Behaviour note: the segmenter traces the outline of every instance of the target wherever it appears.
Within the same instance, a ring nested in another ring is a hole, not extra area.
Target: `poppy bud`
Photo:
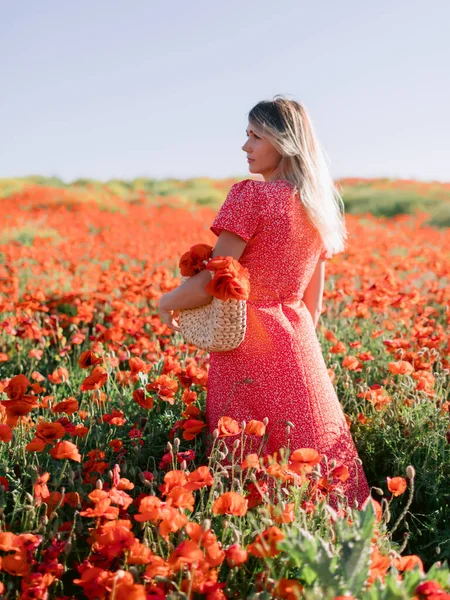
[[[411,465],[409,465],[406,469],[406,474],[409,479],[414,479],[416,473],[414,467]]]
[[[136,566],[135,565],[131,565],[128,569],[128,570],[133,576],[136,581],[139,578],[140,574]]]
[[[120,569],[118,569],[115,574],[116,579],[119,580],[123,578],[126,574],[126,572],[124,570]]]
[[[241,547],[238,541],[235,543],[226,550],[226,557],[228,565],[231,568],[239,566],[241,564],[246,562],[248,557],[247,551]]]
[[[66,472],[69,483],[72,485],[74,484],[75,476],[75,474],[73,470],[69,466]]]

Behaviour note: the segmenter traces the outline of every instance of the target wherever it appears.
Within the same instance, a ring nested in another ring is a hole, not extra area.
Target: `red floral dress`
[[[293,424],[289,436],[289,449],[312,448],[348,467],[351,476],[341,485],[352,506],[355,496],[360,506],[371,492],[362,466],[354,461],[358,456],[348,425],[325,363],[312,318],[302,299],[305,290],[312,276],[319,258],[329,258],[318,232],[311,223],[291,183],[285,180],[263,182],[248,179],[233,185],[210,228],[217,237],[223,229],[234,232],[245,240],[247,244],[239,262],[249,270],[250,294],[247,304],[247,328],[244,340],[238,348],[224,352],[211,352],[207,389],[206,414],[209,434],[213,432],[221,416],[229,416],[239,422],[268,418],[267,432],[268,439],[260,454],[273,453],[288,443],[286,428],[288,420]],[[243,456],[259,449],[261,438],[249,436]],[[230,449],[237,436],[224,438]]]

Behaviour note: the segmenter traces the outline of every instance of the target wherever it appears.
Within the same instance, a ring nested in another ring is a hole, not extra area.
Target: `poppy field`
[[[348,505],[339,487],[348,477],[348,468],[329,460],[322,470],[319,453],[310,448],[285,448],[276,455],[244,454],[245,438],[265,440],[267,421],[236,422],[231,414],[222,416],[208,456],[205,412],[209,354],[188,344],[160,320],[157,307],[158,297],[181,284],[178,262],[181,254],[195,243],[214,244],[217,239],[209,229],[218,206],[187,202],[172,192],[156,197],[144,188],[125,197],[110,188],[95,197],[93,191],[46,185],[15,186],[0,194],[0,578],[1,599],[210,599],[238,598],[328,600],[445,600],[450,594],[450,229],[430,226],[428,213],[402,211],[389,217],[368,212],[347,215],[348,250],[327,261],[322,315],[316,333],[370,485],[372,500],[357,508]],[[215,185],[217,197],[234,182]]]

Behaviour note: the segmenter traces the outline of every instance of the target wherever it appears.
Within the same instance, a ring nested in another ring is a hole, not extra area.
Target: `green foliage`
[[[399,214],[414,214],[419,211],[424,211],[432,213],[437,210],[441,206],[449,206],[448,202],[438,201],[432,198],[428,198],[409,191],[397,190],[379,190],[368,188],[354,189],[350,187],[346,192],[343,198],[347,213],[352,214],[360,214],[369,213],[376,216],[389,218]]]
[[[21,227],[6,230],[0,233],[0,244],[6,244],[12,242],[17,242],[25,246],[32,246],[34,239],[38,237],[43,238],[52,238],[57,241],[62,239],[60,234],[55,228],[45,228],[37,227],[30,223]]]
[[[345,519],[337,520],[335,526],[336,539],[332,544],[326,541],[319,536],[312,534],[295,523],[287,533],[285,539],[278,543],[278,547],[284,551],[289,564],[296,568],[296,577],[310,588],[311,592],[308,597],[312,599],[326,597],[319,594],[334,594],[331,597],[348,593],[358,595],[363,591],[365,583],[369,575],[371,548],[371,540],[375,519],[373,504],[369,503],[363,511],[352,511],[353,524],[349,525]]]
[[[427,569],[437,559],[450,559],[450,472],[449,413],[446,403],[450,400],[450,390],[448,386],[448,375],[442,365],[439,353],[435,349],[424,346],[419,353],[426,361],[433,364],[434,386],[434,396],[430,396],[423,391],[417,390],[417,382],[410,375],[396,376],[385,388],[390,400],[385,405],[377,406],[366,400],[358,401],[357,396],[361,391],[361,386],[355,385],[343,368],[337,367],[338,379],[336,385],[338,395],[345,412],[353,415],[351,432],[369,482],[387,493],[387,477],[404,476],[408,465],[413,465],[416,470],[414,496],[401,530],[397,531],[394,539],[402,544],[404,534],[408,535],[405,549],[407,553],[421,556]],[[373,383],[392,378],[383,358],[384,350],[381,338],[371,339],[362,334],[364,349],[379,358],[373,367],[363,375],[366,382],[365,389]],[[393,503],[390,508],[393,523],[402,512],[401,503]],[[352,340],[352,333],[344,330],[340,334],[341,338]],[[360,413],[367,421],[359,422],[356,417]],[[444,322],[446,316],[442,312],[437,320]],[[324,348],[330,343],[325,340],[321,340]],[[373,328],[370,322],[369,331]]]
[[[450,227],[450,203],[441,203],[434,207],[431,219],[428,220],[428,224],[432,226],[441,228]]]
[[[174,178],[162,180],[144,177],[138,177],[130,181],[114,179],[104,182],[87,178],[79,178],[69,183],[65,183],[59,177],[47,177],[33,175],[28,177],[13,179],[0,179],[0,197],[7,197],[19,191],[29,184],[44,186],[66,188],[81,194],[87,191],[95,197],[108,192],[126,201],[133,201],[138,193],[144,193],[152,203],[158,198],[163,200],[168,197],[175,197],[188,205],[197,206],[210,206],[216,210],[224,200],[230,185],[243,179],[248,176],[229,177],[225,181],[226,185],[216,187],[220,180],[203,177],[182,180]],[[401,214],[414,214],[418,211],[430,213],[428,223],[436,227],[448,227],[450,222],[450,198],[448,190],[438,183],[434,187],[430,184],[424,185],[417,181],[416,190],[412,181],[410,188],[388,187],[396,181],[386,178],[344,186],[342,193],[346,214],[370,214],[387,218]]]

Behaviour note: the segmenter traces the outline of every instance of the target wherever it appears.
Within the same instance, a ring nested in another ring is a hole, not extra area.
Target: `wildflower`
[[[248,508],[252,508],[259,505],[263,503],[263,495],[261,494],[266,494],[268,491],[268,481],[258,481],[258,486],[252,482],[248,482],[247,489],[249,493],[245,496],[248,502]]]
[[[79,407],[78,401],[74,397],[70,397],[58,403],[51,408],[54,413],[59,413],[64,412],[69,416],[78,411]]]
[[[302,591],[304,586],[298,581],[294,579],[281,578],[276,584],[274,589],[274,593],[280,598],[284,600],[296,600],[301,598]],[[338,600],[338,598],[345,598],[345,600],[356,600],[351,596],[347,596],[343,597],[339,596],[334,598],[334,600]]]
[[[107,519],[114,520],[118,518],[119,512],[119,508],[111,506],[111,501],[109,498],[105,498],[95,503],[95,507],[84,510],[79,513],[82,516],[90,517],[94,518],[103,517]]]
[[[96,532],[92,535],[98,545],[97,547],[97,551],[111,560],[121,555],[124,549],[129,549],[135,543],[136,539],[131,531],[132,523],[128,520],[109,521],[101,527],[101,533]]]
[[[388,363],[388,367],[390,372],[394,374],[405,375],[409,375],[414,372],[414,368],[409,361],[400,361]]]
[[[266,430],[266,428],[263,422],[256,420],[250,420],[248,424],[246,425],[245,429],[245,433],[249,435],[254,435],[259,437],[263,436]]]
[[[26,451],[31,452],[43,452],[46,446],[46,441],[41,438],[34,437],[31,441],[26,444],[25,449]]]
[[[269,504],[269,511],[273,520],[277,524],[292,522],[295,520],[294,511],[295,503],[287,503],[284,507],[281,505],[274,506]]]
[[[134,515],[135,520],[141,522],[150,521],[154,522],[160,519],[160,511],[163,503],[160,498],[152,495],[143,498],[139,505],[139,514]]]
[[[247,499],[238,492],[225,492],[214,501],[212,508],[212,512],[215,514],[226,514],[239,516],[243,516],[247,513],[248,505]]]
[[[238,423],[238,422],[230,417],[226,416],[223,416],[219,419],[217,428],[219,432],[219,437],[226,437],[236,435],[241,433],[241,428]]]
[[[195,501],[195,499],[191,491],[188,490],[180,486],[172,488],[166,498],[167,505],[172,505],[177,508],[186,508],[193,512]]]
[[[150,559],[143,576],[146,580],[153,579],[157,576],[163,577],[167,577],[172,573],[172,568],[165,559],[157,555],[152,555]],[[162,598],[165,596],[161,596]]]
[[[398,557],[393,558],[393,564],[399,571],[403,571],[412,570],[418,565],[421,572],[424,574],[424,566],[422,561],[420,557],[416,555],[405,555]]]
[[[332,478],[336,478],[343,482],[345,482],[350,476],[349,470],[347,466],[345,465],[339,465],[330,471],[330,475]]]
[[[96,390],[103,386],[106,382],[108,378],[108,374],[106,370],[102,367],[96,366],[90,375],[86,377],[80,386],[80,389],[83,391]]]
[[[152,551],[144,544],[140,543],[136,538],[135,541],[129,549],[127,556],[127,564],[129,565],[133,564],[140,565],[147,564],[150,562],[153,555]]]
[[[167,561],[174,571],[178,571],[186,564],[190,564],[197,563],[203,560],[204,556],[202,551],[199,547],[197,543],[191,540],[184,540],[170,554]]]
[[[53,458],[58,459],[69,459],[73,460],[77,462],[81,462],[81,456],[76,445],[69,441],[62,441],[57,443],[55,447],[50,450],[50,454]]]
[[[248,558],[248,552],[238,544],[232,544],[226,551],[226,558],[228,566],[232,568],[240,565],[246,562]]]
[[[0,441],[8,443],[12,440],[13,434],[12,430],[8,425],[4,424],[0,424]]]
[[[392,492],[393,496],[399,496],[404,493],[407,488],[407,484],[406,480],[402,477],[395,477],[393,478],[387,477],[387,483],[389,491]]]
[[[276,526],[271,526],[265,530],[262,534],[257,534],[254,542],[247,547],[247,551],[253,555],[262,558],[272,557],[277,555],[281,552],[276,547],[278,541],[283,540],[285,537],[284,533]]]
[[[183,433],[183,439],[188,440],[194,439],[195,436],[202,431],[202,429],[206,427],[205,423],[199,420],[195,419],[189,419],[182,423]]]
[[[59,367],[52,373],[48,375],[48,380],[55,384],[58,384],[69,381],[69,374],[68,370],[64,367]]]
[[[21,374],[13,377],[3,391],[7,394],[8,398],[13,401],[21,400],[24,396],[27,389],[31,384],[31,383],[25,375]]]
[[[42,500],[49,497],[50,493],[48,488],[47,483],[51,475],[47,472],[41,475],[33,487],[34,497],[36,498],[38,507],[42,502]]]
[[[154,407],[154,400],[152,396],[146,396],[144,388],[139,388],[133,391],[133,399],[137,404],[143,408],[150,410]]]
[[[379,551],[378,547],[374,544],[371,554],[370,561],[370,565],[369,576],[367,582],[370,586],[378,577],[384,582],[384,577],[386,573],[390,566],[390,560],[388,556],[382,555]]]
[[[200,466],[195,470],[188,475],[187,481],[183,486],[185,489],[190,490],[200,489],[201,487],[210,486],[214,483],[214,479],[208,467],[209,466]]]
[[[80,356],[78,360],[78,364],[82,369],[86,369],[99,364],[103,362],[102,358],[97,356],[92,350],[88,350],[83,352]]]
[[[109,442],[109,446],[112,448],[115,453],[119,452],[123,446],[123,442],[119,439],[114,439]]]
[[[258,454],[254,453],[247,455],[244,460],[240,465],[241,469],[250,468],[254,468],[258,472],[263,470],[260,463],[260,458]]]
[[[294,472],[298,474],[307,473],[311,472],[316,464],[321,462],[322,457],[315,449],[309,448],[301,448],[296,450],[290,455],[289,460],[289,468]]]
[[[187,516],[179,511],[179,509],[168,505],[164,505],[161,510],[161,515],[162,519],[160,524],[158,528],[159,533],[167,542],[169,533],[174,533],[180,529],[186,524],[188,520]]]
[[[179,387],[177,381],[165,374],[163,374],[158,377],[152,382],[148,383],[144,388],[148,391],[156,391],[159,398],[168,402],[172,405],[174,404],[174,398],[175,394]]]
[[[36,430],[36,437],[41,439],[47,443],[52,443],[54,440],[62,438],[66,432],[65,428],[58,422],[46,422],[42,421],[37,425]]]

